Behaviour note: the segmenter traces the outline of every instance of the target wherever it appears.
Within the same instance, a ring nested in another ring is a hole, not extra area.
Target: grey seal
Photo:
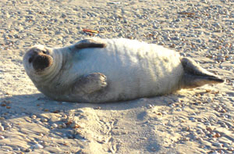
[[[40,45],[36,45],[28,50],[23,58],[23,62],[26,72],[34,84],[42,93],[51,98],[58,101],[79,102],[100,103],[107,102],[131,100],[143,97],[150,97],[168,94],[184,88],[193,88],[209,84],[222,83],[224,80],[199,66],[195,61],[190,58],[182,57],[176,52],[158,45],[132,40],[120,38],[121,39],[107,39],[92,38],[82,40],[70,46],[59,48],[51,48]]]

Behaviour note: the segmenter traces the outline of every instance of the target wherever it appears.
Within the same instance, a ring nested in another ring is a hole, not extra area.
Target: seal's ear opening
[[[224,80],[217,76],[207,71],[200,66],[193,60],[189,58],[182,58],[181,61],[184,71],[184,73],[181,81],[182,83],[181,88],[193,88],[205,85],[206,84],[212,84],[223,83],[224,81]]]
[[[33,60],[33,57],[30,57],[28,61],[30,64]]]

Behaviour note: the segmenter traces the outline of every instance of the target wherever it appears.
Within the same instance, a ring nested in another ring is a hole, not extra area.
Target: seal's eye
[[[31,59],[30,57],[28,61],[30,64],[33,60],[32,56]]]
[[[45,54],[47,54],[47,51],[41,51]]]

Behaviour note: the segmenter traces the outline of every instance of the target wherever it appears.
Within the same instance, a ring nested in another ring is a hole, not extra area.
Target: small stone
[[[73,121],[73,123],[71,123],[70,127],[75,128],[80,128],[81,126],[77,123],[79,122]]]
[[[55,123],[53,123],[52,126],[52,128],[57,128],[59,126]]]
[[[204,149],[205,147],[205,145],[199,145],[199,149],[200,148]]]
[[[40,149],[45,148],[40,144],[35,144],[34,147],[36,149]]]
[[[152,104],[148,104],[147,107],[149,109],[153,108],[153,105]]]
[[[220,111],[222,113],[226,113],[227,111],[226,110],[222,108]]]
[[[36,119],[38,117],[36,115],[32,115],[31,117],[32,119]]]
[[[0,135],[0,139],[4,139],[5,137]]]
[[[216,133],[212,136],[216,138],[222,137],[221,136],[221,134],[220,133]]]
[[[220,148],[223,147],[223,144],[222,144],[218,142],[214,142],[213,144],[212,142],[212,145]]]
[[[182,109],[181,108],[177,108],[176,111],[182,111]]]
[[[212,132],[213,130],[213,128],[212,128],[208,126],[207,128],[206,126],[206,129],[207,131]]]
[[[197,132],[198,134],[202,134],[203,136],[204,133],[202,129],[198,129]]]
[[[60,111],[61,110],[57,110],[53,111],[53,113],[59,113]]]
[[[46,118],[42,118],[41,121],[44,122],[48,122],[48,119]]]
[[[62,13],[61,17],[64,18],[68,17],[65,15],[67,14]]]
[[[42,133],[38,133],[39,136],[44,136],[44,134]]]
[[[99,106],[98,107],[94,107],[94,109],[98,110],[102,108]]]
[[[229,146],[228,149],[230,151],[234,151],[234,147]]]
[[[208,121],[207,121],[203,123],[207,126],[211,126],[210,122]]]
[[[4,131],[5,130],[3,126],[0,125],[0,131]]]
[[[58,128],[66,128],[68,126],[64,123],[60,124],[59,123]]]
[[[25,152],[31,152],[33,150],[29,149],[26,149]]]
[[[189,141],[191,139],[189,137],[185,137],[181,139],[184,141]]]
[[[228,126],[224,123],[219,124],[222,126],[220,127],[228,128]]]
[[[82,127],[78,124],[72,124],[71,127],[74,128],[79,128]]]
[[[197,118],[198,123],[199,122],[203,122],[204,121],[200,118]]]
[[[1,103],[2,108],[3,107],[8,106],[4,103]]]
[[[210,154],[221,154],[217,151],[215,151]]]
[[[80,134],[80,130],[78,129],[73,129],[72,132],[73,136],[74,135]]]
[[[181,130],[186,131],[190,131],[192,129],[188,126],[186,127],[185,127]]]
[[[49,112],[49,109],[44,109],[45,112]]]
[[[157,115],[162,116],[162,114],[163,113],[160,112],[156,113]]]
[[[64,29],[65,33],[69,34],[69,30],[65,28]]]
[[[189,121],[190,120],[194,122],[197,120],[193,117],[189,117]]]
[[[75,137],[75,135],[73,131],[69,131],[65,134],[64,135],[69,139],[74,139]]]
[[[156,152],[156,148],[155,147],[151,147],[150,149],[151,151]]]
[[[12,128],[12,125],[10,123],[6,123],[5,126],[6,126],[5,129],[8,128],[8,129]]]
[[[210,98],[208,98],[207,101],[209,103],[213,102],[214,101]]]
[[[195,139],[197,139],[197,140],[202,142],[203,140],[203,138],[199,137]]]

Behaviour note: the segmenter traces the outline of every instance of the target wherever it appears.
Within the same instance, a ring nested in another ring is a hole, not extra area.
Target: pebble
[[[4,139],[5,137],[1,135],[0,134],[0,139]]]
[[[44,136],[44,134],[42,133],[38,133],[39,136]]]
[[[191,139],[189,137],[185,137],[181,139],[184,141],[189,141]]]
[[[212,136],[217,138],[221,137],[221,134],[220,133],[216,133]]]
[[[45,148],[40,144],[35,144],[33,147],[36,149],[40,149]]]
[[[44,122],[48,122],[48,119],[46,118],[41,118],[41,121]]]
[[[177,108],[176,111],[182,111],[182,109],[181,108]]]
[[[32,149],[26,149],[25,152],[32,152]]]
[[[2,127],[6,129],[4,130],[8,130],[12,128],[12,125],[10,123],[6,123],[5,126],[6,127]]]
[[[208,126],[206,128],[207,131],[212,132],[214,129],[212,127]]]
[[[0,131],[4,131],[5,130],[3,126],[0,125]]]
[[[73,133],[75,132],[71,130],[64,134],[64,136],[65,136],[69,139],[74,139],[76,134]]]
[[[188,126],[181,129],[184,131],[190,131],[191,129],[192,128]]]
[[[234,147],[229,146],[228,149],[230,151],[234,151]]]
[[[58,128],[66,128],[68,126],[64,123],[60,124],[59,123]]]
[[[189,117],[189,121],[190,120],[194,122],[197,120],[193,117]]]
[[[213,144],[212,142],[212,145],[218,147],[218,148],[222,148],[223,146],[224,145],[218,142],[214,142]]]
[[[156,152],[157,150],[157,148],[153,147],[152,147],[149,149],[153,152]]]
[[[204,133],[202,129],[197,129],[197,133],[203,135]]]
[[[32,119],[36,119],[38,117],[36,115],[32,115],[31,117]]]
[[[78,123],[77,121],[73,121],[71,125],[70,126],[70,127],[75,128],[80,128],[81,127]]]
[[[202,137],[198,137],[197,140],[201,142],[203,141],[203,138]]]
[[[149,109],[153,108],[153,105],[151,104],[147,104],[147,108]]]
[[[53,123],[52,126],[52,128],[57,128],[59,126],[55,123]]]

